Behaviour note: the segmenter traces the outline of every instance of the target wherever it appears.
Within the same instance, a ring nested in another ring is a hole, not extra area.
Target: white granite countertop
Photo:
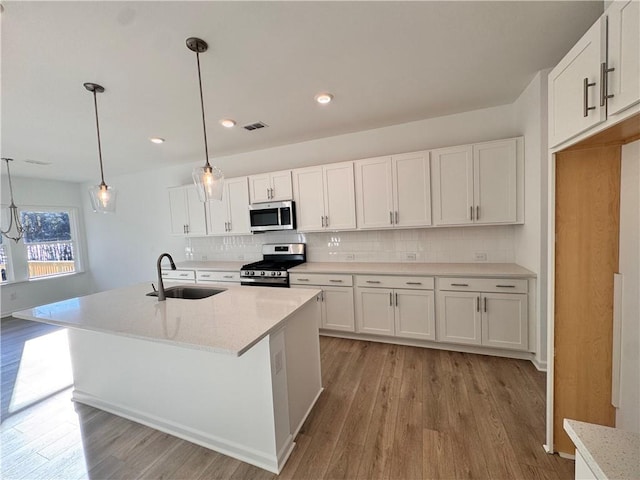
[[[234,272],[239,272],[242,266],[251,262],[245,261],[184,261],[182,262],[176,262],[176,267],[179,269],[204,270],[210,270]]]
[[[588,465],[597,478],[604,480],[609,479],[613,480],[640,479],[640,434],[626,431],[619,429],[567,419],[564,419],[563,425],[565,430]]]
[[[516,264],[510,263],[371,263],[349,262],[307,262],[288,270],[293,273],[371,274],[394,275],[456,276],[505,277],[519,277],[526,278],[535,277],[536,274]]]
[[[150,289],[149,283],[145,283],[45,305],[13,313],[15,317],[72,328],[108,333],[240,356],[267,335],[276,329],[294,312],[321,292],[315,289],[249,287],[245,286],[225,286],[226,291],[204,299],[192,300],[167,298],[165,302],[158,302],[156,297],[146,296]]]

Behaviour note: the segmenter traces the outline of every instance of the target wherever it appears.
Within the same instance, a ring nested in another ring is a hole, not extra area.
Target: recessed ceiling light
[[[235,126],[236,124],[236,122],[234,120],[230,119],[221,119],[220,122],[221,125],[227,128],[231,128]]]
[[[333,98],[333,95],[329,93],[320,93],[315,96],[315,99],[318,103],[323,104],[327,104],[331,102]]]
[[[165,142],[165,139],[158,137],[151,137],[149,140],[153,143],[157,144],[161,144]]]

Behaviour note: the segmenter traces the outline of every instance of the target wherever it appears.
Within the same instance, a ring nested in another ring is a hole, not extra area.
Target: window
[[[25,232],[23,240],[26,248],[28,267],[28,279],[37,278],[75,272],[74,245],[71,232],[71,219],[68,211],[21,211],[20,216]]]
[[[2,238],[0,245],[0,264],[3,282],[21,281],[59,276],[81,271],[80,257],[75,208],[24,207],[19,212],[21,222],[25,230],[23,238],[18,243]]]

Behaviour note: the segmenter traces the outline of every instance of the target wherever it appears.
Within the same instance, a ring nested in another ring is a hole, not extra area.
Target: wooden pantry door
[[[554,403],[554,441],[556,451],[573,454],[574,446],[563,429],[563,418],[569,418],[614,427],[615,412],[611,402],[613,299],[613,274],[618,271],[620,180],[620,146],[610,146],[556,153],[556,160],[555,332]]]

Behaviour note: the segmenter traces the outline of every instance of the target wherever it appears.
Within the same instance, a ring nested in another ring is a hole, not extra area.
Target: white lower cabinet
[[[358,332],[371,334],[430,340],[436,340],[435,329],[433,279],[432,277],[379,276],[356,276],[356,315]]]
[[[241,280],[239,271],[228,271],[206,270],[198,270],[196,273],[196,281],[198,284],[217,283],[240,283]]]
[[[301,288],[316,288],[323,291],[317,300],[321,302],[321,323],[318,328],[330,330],[355,332],[353,284],[351,275],[300,274],[291,273],[290,278],[291,287]]]
[[[168,269],[162,269],[161,274],[164,284],[171,283],[181,283],[192,284],[196,283],[196,272],[193,270],[184,270],[178,269],[174,270]]]
[[[518,279],[445,279],[438,279],[437,316],[438,331],[437,340],[450,343],[479,345],[504,349],[519,350],[528,350],[528,306],[527,281]],[[501,293],[507,291],[515,293]]]

